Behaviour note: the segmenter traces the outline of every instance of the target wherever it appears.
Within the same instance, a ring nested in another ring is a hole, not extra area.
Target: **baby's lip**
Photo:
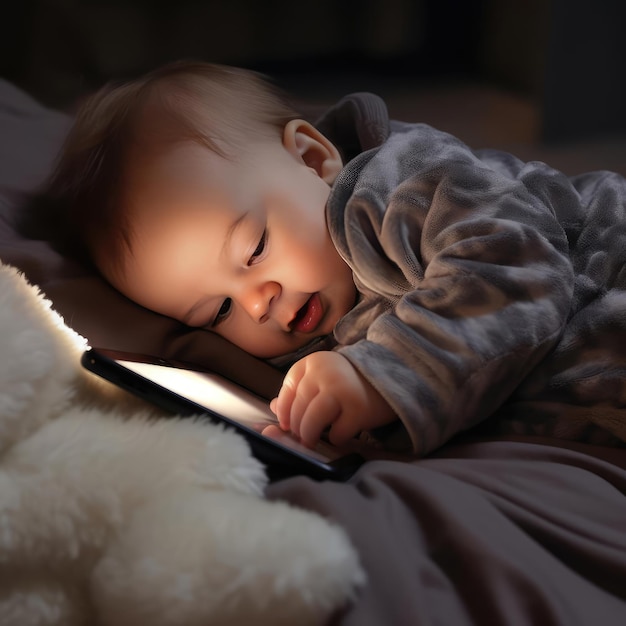
[[[311,333],[317,328],[323,318],[324,312],[319,293],[313,293],[306,301],[303,305],[296,313],[289,325],[290,330],[305,333]]]

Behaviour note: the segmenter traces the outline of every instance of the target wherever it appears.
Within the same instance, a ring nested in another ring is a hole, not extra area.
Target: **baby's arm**
[[[389,405],[367,380],[358,372],[347,358],[336,352],[320,351],[308,355],[294,364],[287,374],[277,398],[272,401],[271,406],[283,430],[289,430],[307,446],[314,446],[324,430],[330,426],[329,441],[336,445],[342,445],[362,431],[385,425],[398,418]]]

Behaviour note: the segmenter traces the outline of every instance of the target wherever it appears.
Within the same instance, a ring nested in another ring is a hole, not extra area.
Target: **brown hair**
[[[95,248],[108,247],[111,267],[117,270],[123,247],[129,248],[131,235],[123,204],[124,186],[131,146],[164,145],[187,140],[194,141],[227,158],[233,158],[250,137],[280,135],[287,122],[298,117],[283,94],[262,76],[250,70],[200,62],[177,62],[163,67],[127,83],[106,85],[82,104],[63,148],[48,190],[55,203],[63,212],[66,236],[73,251],[85,260],[93,261]]]

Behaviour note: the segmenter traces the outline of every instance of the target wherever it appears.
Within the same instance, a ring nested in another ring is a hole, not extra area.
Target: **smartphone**
[[[177,416],[203,416],[216,423],[222,423],[235,430],[246,438],[254,455],[279,476],[304,474],[318,480],[347,480],[364,461],[363,457],[347,448],[339,448],[322,439],[314,449],[304,446],[291,434],[281,430],[268,402],[248,390],[216,373],[190,368],[182,361],[168,361],[155,357],[91,347],[82,354],[81,364],[89,371]]]

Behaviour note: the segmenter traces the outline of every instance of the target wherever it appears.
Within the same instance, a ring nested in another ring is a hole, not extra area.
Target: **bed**
[[[368,580],[350,604],[333,615],[327,626],[384,626],[450,624],[457,626],[490,624],[574,626],[591,624],[616,625],[626,624],[626,449],[530,436],[482,437],[469,433],[452,441],[427,458],[412,461],[370,460],[347,482],[319,482],[299,475],[272,480],[265,492],[266,500],[286,502],[342,525],[356,549]],[[55,252],[43,238],[28,238],[18,232],[14,222],[48,173],[71,120],[70,115],[46,108],[9,82],[0,81],[0,260],[22,271],[29,281],[40,287],[69,325],[95,345],[185,361],[214,369],[270,399],[280,385],[281,372],[267,363],[254,358],[209,332],[187,327],[134,305],[109,287],[93,270]]]

